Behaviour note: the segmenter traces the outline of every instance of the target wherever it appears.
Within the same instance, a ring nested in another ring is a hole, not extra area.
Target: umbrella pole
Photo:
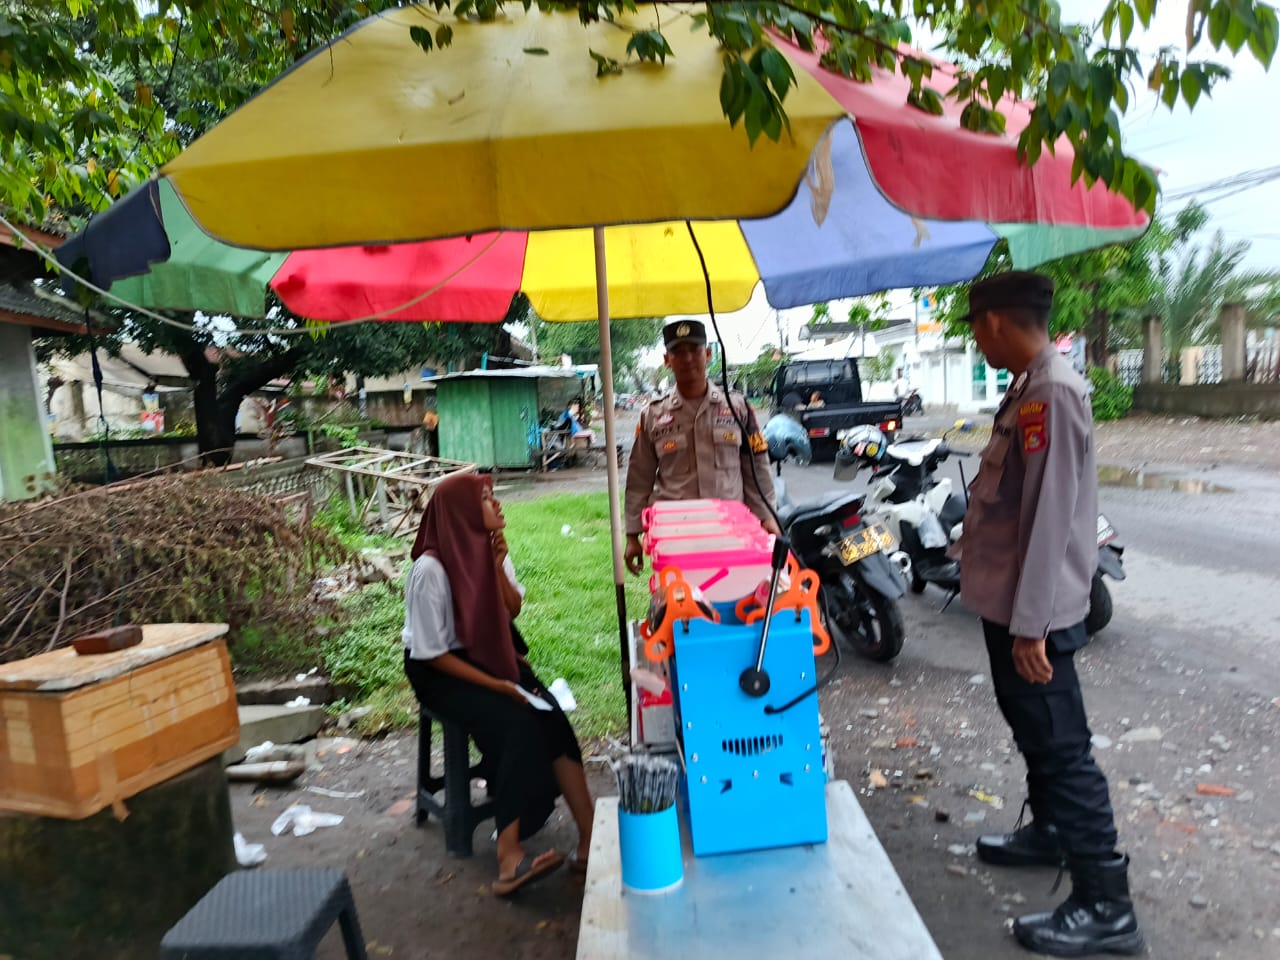
[[[620,648],[620,668],[628,718],[631,711],[631,691],[627,666],[630,660],[624,582],[623,531],[621,510],[614,397],[614,389],[604,228],[596,226],[593,231],[598,318],[601,349],[601,369],[604,393],[605,447],[610,508],[612,559]]]

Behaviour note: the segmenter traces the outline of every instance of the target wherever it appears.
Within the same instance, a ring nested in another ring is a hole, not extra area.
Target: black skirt
[[[553,810],[559,788],[551,764],[562,756],[580,764],[583,757],[570,723],[556,701],[526,663],[520,662],[520,685],[553,705],[551,711],[537,710],[510,697],[434,669],[429,662],[405,656],[405,671],[421,704],[440,717],[459,723],[467,730],[483,756],[485,772],[495,804],[495,819],[498,832],[518,820],[520,840],[527,839],[543,826]]]

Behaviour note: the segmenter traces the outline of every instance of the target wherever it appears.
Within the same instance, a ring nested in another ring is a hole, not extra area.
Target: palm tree
[[[1177,214],[1171,242],[1156,254],[1149,296],[1139,311],[1145,315],[1159,315],[1162,319],[1164,345],[1173,366],[1184,348],[1217,340],[1219,312],[1225,303],[1244,304],[1250,326],[1260,326],[1273,322],[1280,300],[1280,275],[1272,271],[1243,271],[1241,267],[1250,245],[1247,241],[1228,243],[1219,230],[1206,246],[1192,244],[1192,238],[1207,220],[1202,208],[1190,206]]]

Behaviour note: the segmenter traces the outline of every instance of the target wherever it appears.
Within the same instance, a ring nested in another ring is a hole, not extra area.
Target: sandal
[[[557,870],[564,862],[564,858],[557,853],[554,858],[546,860],[535,867],[535,857],[527,855],[520,861],[511,877],[507,878],[500,877],[490,886],[494,895],[500,897],[508,897],[521,888],[545,877]]]

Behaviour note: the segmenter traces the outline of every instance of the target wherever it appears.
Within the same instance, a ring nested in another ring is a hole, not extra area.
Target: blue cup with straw
[[[666,892],[679,886],[683,879],[682,853],[676,799],[679,783],[679,769],[670,759],[640,755],[627,757],[612,764],[619,785],[619,839],[622,880],[624,887],[635,893],[654,894]]]

